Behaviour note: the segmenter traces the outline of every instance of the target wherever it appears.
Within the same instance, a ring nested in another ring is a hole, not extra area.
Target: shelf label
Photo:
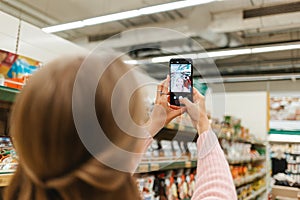
[[[10,180],[10,178],[8,177],[1,177],[0,180],[0,186],[2,187],[3,186],[7,186],[9,184]]]
[[[141,164],[140,166],[139,164],[138,172],[148,172],[148,164]]]
[[[192,166],[192,162],[190,161],[186,161],[185,163],[185,167],[188,168],[190,168]]]
[[[151,164],[150,167],[150,171],[158,171],[160,169],[159,164]]]

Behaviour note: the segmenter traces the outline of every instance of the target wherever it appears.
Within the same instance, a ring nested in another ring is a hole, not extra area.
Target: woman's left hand
[[[150,117],[151,117],[150,120],[149,131],[153,138],[156,134],[157,134],[159,130],[169,123],[170,121],[184,113],[187,109],[184,107],[177,107],[175,108],[170,106],[168,99],[169,99],[169,86],[170,78],[168,75],[167,78],[163,81],[157,86],[156,98],[154,107]]]

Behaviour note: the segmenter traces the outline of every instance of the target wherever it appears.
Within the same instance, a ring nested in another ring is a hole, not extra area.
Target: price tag
[[[139,164],[138,172],[148,172],[149,171],[148,168],[148,164],[141,164],[140,166]]]
[[[150,167],[150,171],[158,171],[159,169],[159,164],[151,164]]]
[[[190,168],[192,166],[192,162],[190,161],[186,161],[185,163],[185,167],[188,168]]]
[[[0,175],[0,187],[1,187],[9,185],[10,181],[12,177],[12,175]]]

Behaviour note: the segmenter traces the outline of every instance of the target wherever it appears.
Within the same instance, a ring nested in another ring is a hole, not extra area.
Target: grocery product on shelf
[[[12,145],[11,140],[9,137],[0,137],[0,172],[4,173],[6,172],[10,172],[14,171],[17,167],[18,162],[17,161],[17,157],[14,149]]]
[[[189,200],[192,196],[195,189],[195,169],[191,170],[192,169],[178,169],[176,170],[171,170],[162,172],[158,172],[154,174],[147,174],[137,178],[137,184],[142,196],[144,200],[173,200]]]
[[[0,50],[0,58],[1,56],[0,65],[0,74],[5,78],[4,81],[4,85],[7,87],[15,88],[17,89],[21,89],[28,79],[34,72],[38,70],[41,64],[40,62],[30,58],[23,56],[18,55],[14,53],[9,52],[2,50]]]
[[[259,144],[264,142],[254,136],[255,135],[250,134],[250,133],[249,129],[243,126],[242,127],[241,119],[231,116],[224,116],[224,118],[221,122],[219,119],[215,119],[215,118],[210,119],[212,128],[219,138],[222,138],[233,141],[237,141],[253,143],[257,143]]]
[[[223,149],[227,159],[229,162],[230,163],[238,163],[251,161],[262,160],[266,159],[265,152],[261,147],[256,147],[256,149],[254,149],[252,148],[252,144],[247,143],[237,142],[233,143],[225,139],[221,139],[221,145]]]
[[[260,194],[266,190],[266,182],[265,177],[254,182],[243,186],[238,188],[237,191],[238,200],[252,199],[256,199]],[[253,198],[250,198],[251,197]]]
[[[197,147],[195,142],[187,142],[187,143],[183,141],[179,142],[175,140],[172,141],[164,140],[159,141],[154,139],[153,143],[149,146],[142,160],[145,161],[169,161],[169,162],[181,160],[196,160],[197,158]]]

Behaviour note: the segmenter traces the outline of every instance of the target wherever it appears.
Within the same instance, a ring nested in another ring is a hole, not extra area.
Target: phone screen
[[[192,80],[193,74],[193,69],[192,60],[190,59],[171,59],[170,62],[170,104],[172,105],[181,106],[179,99],[180,97],[185,98],[185,97],[189,99],[191,101],[193,101],[192,95],[193,93],[193,78]]]

